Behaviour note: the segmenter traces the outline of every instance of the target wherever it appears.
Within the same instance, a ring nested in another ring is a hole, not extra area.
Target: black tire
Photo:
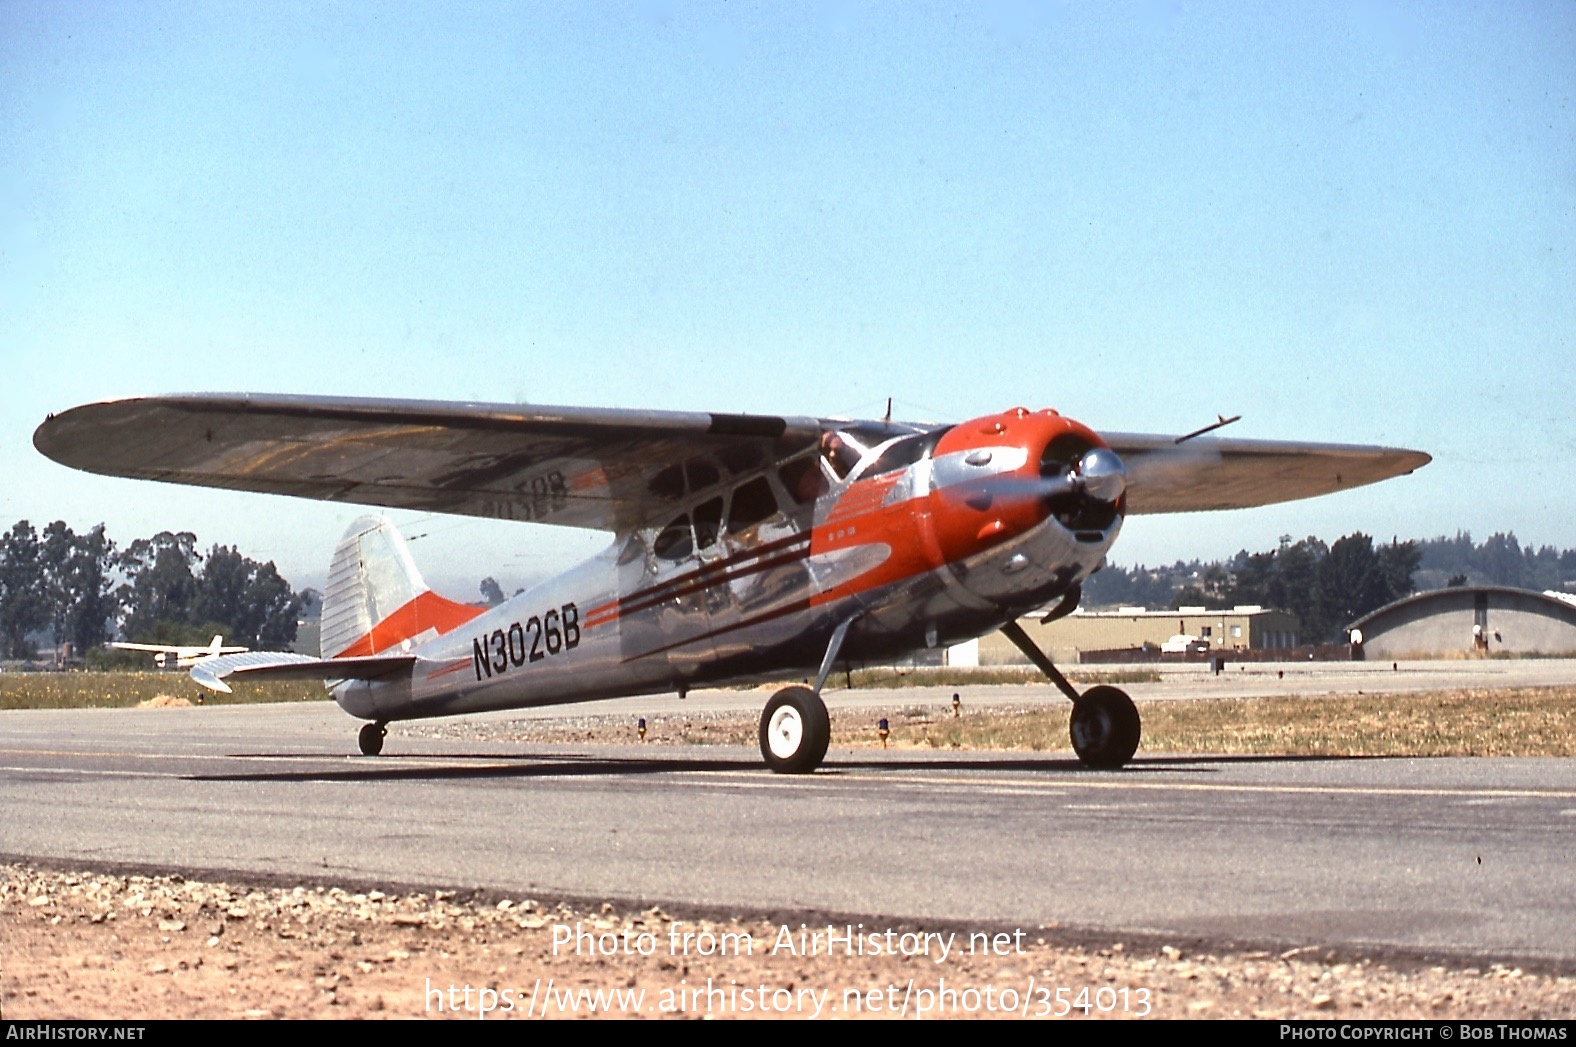
[[[1071,717],[1070,732],[1073,747],[1080,760],[1090,768],[1108,770],[1119,769],[1130,760],[1139,746],[1141,734],[1140,716],[1133,702],[1126,693],[1115,687],[1100,685],[1087,690],[1074,705]]]
[[[760,719],[759,738],[761,753],[768,767],[777,774],[804,774],[813,772],[824,759],[830,740],[829,716],[823,701],[810,689],[796,686],[782,689],[767,704]]]
[[[366,756],[377,756],[381,753],[386,733],[386,723],[366,723],[360,730],[358,740],[361,753]]]

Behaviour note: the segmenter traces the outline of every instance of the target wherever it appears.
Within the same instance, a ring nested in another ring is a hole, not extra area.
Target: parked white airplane
[[[242,646],[222,646],[223,635],[215,635],[207,647],[191,646],[147,644],[124,642],[114,642],[109,645],[116,649],[154,653],[154,663],[161,669],[173,664],[179,668],[189,668],[207,659],[248,652],[249,648]]]

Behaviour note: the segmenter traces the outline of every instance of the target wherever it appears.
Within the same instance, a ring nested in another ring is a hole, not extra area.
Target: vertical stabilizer
[[[327,658],[376,654],[446,633],[479,614],[480,609],[450,601],[432,592],[425,584],[404,541],[390,521],[382,517],[363,517],[350,526],[334,552],[323,600],[320,656]]]

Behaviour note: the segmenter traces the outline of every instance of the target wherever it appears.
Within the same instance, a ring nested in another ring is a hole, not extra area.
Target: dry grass
[[[200,697],[203,704],[228,704],[326,699],[328,693],[320,683],[307,681],[237,684],[233,695],[218,695],[201,690],[183,671],[150,672],[102,672],[0,673],[0,709],[111,708],[151,705],[161,698],[183,697],[195,704]]]
[[[1142,703],[1143,751],[1296,755],[1473,756],[1576,756],[1576,686],[1498,689],[1477,689],[1299,698],[1217,699]],[[893,711],[834,715],[833,746],[879,746],[877,722],[883,714],[889,720],[890,746],[1037,751],[1068,750],[1068,703],[1056,701],[1042,706],[993,708],[967,703],[960,718],[933,707],[901,707],[898,700]],[[200,691],[184,674],[171,672],[105,673],[0,673],[0,709],[138,706],[182,696],[196,702]],[[671,744],[757,744],[756,713],[652,717],[649,740]],[[632,727],[621,718],[590,716],[534,723],[527,732],[531,737],[581,741],[632,741]],[[326,691],[314,681],[238,685],[235,695],[201,694],[205,705],[326,699]],[[909,673],[904,680],[946,685]]]
[[[1291,698],[1170,700],[1140,704],[1144,736],[1140,752],[1361,756],[1576,756],[1576,686]],[[839,748],[880,746],[879,719],[888,719],[888,747],[1068,752],[1069,703],[1053,700],[1030,706],[992,707],[966,702],[959,717],[938,706],[902,706],[897,697],[891,709],[834,712],[832,719],[832,746]],[[663,745],[757,745],[758,713],[741,711],[649,715],[647,743]],[[486,737],[525,742],[628,743],[638,740],[631,717],[592,714],[497,723],[486,728]],[[473,725],[434,723],[421,728],[435,736],[467,737],[479,729]]]
[[[1254,701],[1188,702],[1175,710],[1152,707],[1145,709],[1153,747],[1183,751],[1352,755],[1479,756],[1576,756],[1576,686],[1496,689],[1465,689],[1396,695],[1351,695],[1312,699],[1277,698]]]
[[[972,668],[920,667],[908,668],[873,668],[856,670],[850,674],[832,673],[827,683],[827,688],[846,687],[861,689],[940,686],[972,687],[994,685],[1044,685],[1047,681],[1037,668],[1004,666]],[[1072,670],[1064,673],[1071,681],[1083,684],[1105,684],[1158,683],[1162,679],[1155,669],[1139,668],[1119,670]]]
[[[216,695],[202,690],[182,671],[104,672],[76,671],[68,672],[0,672],[0,709],[105,708],[146,705],[163,696],[185,697],[195,704],[229,704],[326,699],[326,690],[314,681],[295,681],[234,683],[234,695]],[[916,686],[978,686],[994,684],[1044,683],[1037,670],[1031,668],[975,669],[919,669],[908,670],[882,669],[859,670],[852,674],[853,685],[862,688],[892,688]],[[1158,682],[1159,676],[1152,670],[1107,672],[1072,672],[1069,677],[1080,684]],[[845,675],[835,674],[827,685],[831,688],[847,681]]]
[[[1472,689],[1415,693],[1296,698],[1176,701],[1143,704],[1143,751],[1294,755],[1385,756],[1576,756],[1576,686],[1495,690]],[[941,748],[1044,750],[1068,748],[1068,705],[1043,708],[976,711],[956,718],[927,711],[890,716],[891,744]],[[875,735],[873,725],[834,724],[834,744],[870,744]]]

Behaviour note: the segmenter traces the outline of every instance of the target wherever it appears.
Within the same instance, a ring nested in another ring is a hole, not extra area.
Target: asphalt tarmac
[[[272,880],[478,888],[513,897],[607,899],[733,913],[844,914],[886,927],[897,921],[1058,928],[1069,936],[1140,935],[1224,944],[1526,961],[1576,970],[1576,759],[1332,759],[1195,756],[1144,752],[1123,772],[1087,772],[1066,754],[951,754],[833,749],[819,774],[775,777],[745,748],[515,744],[416,737],[393,728],[383,758],[353,756],[356,723],[325,702],[299,705],[0,713],[0,856],[96,867],[126,866]],[[895,701],[888,691],[829,693],[832,709]],[[712,692],[689,701],[758,707],[761,694]],[[898,694],[903,703],[950,698],[950,688]],[[610,712],[610,702],[572,711]]]

